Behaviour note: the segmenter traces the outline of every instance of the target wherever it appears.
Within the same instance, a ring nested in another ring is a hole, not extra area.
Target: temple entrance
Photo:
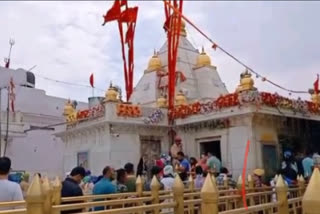
[[[278,156],[277,147],[274,145],[272,145],[262,144],[262,152],[263,164],[265,171],[265,181],[270,181],[271,178],[276,174],[279,167],[279,163]]]
[[[209,141],[200,141],[200,155],[204,153],[207,154],[209,152],[216,156],[217,158],[221,160],[221,153],[220,140],[211,140]]]

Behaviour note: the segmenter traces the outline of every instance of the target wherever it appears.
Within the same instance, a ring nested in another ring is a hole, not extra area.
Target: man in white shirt
[[[5,157],[0,157],[0,202],[20,201],[23,200],[23,196],[21,188],[19,184],[12,182],[8,180],[8,176],[11,168],[11,161],[9,158]],[[0,208],[0,210],[2,210],[15,209],[12,207],[3,207],[5,208]]]

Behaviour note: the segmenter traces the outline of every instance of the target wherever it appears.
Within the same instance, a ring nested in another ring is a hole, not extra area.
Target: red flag
[[[120,6],[123,7],[121,6],[126,6],[127,4],[127,0],[121,0]]]
[[[217,44],[213,43],[212,47],[215,51],[218,46],[217,45]]]
[[[90,81],[89,79],[91,87],[94,88],[94,76],[92,73],[90,76]]]
[[[319,74],[317,74],[317,79],[314,83],[314,88],[315,94],[318,94],[319,92]]]
[[[106,13],[107,14],[103,16],[104,18],[104,23],[102,25],[104,26],[107,22],[117,20],[120,18],[121,10],[120,2],[119,0],[115,0],[113,5],[111,9]]]
[[[134,7],[132,8],[128,8],[122,12],[120,18],[121,22],[126,22],[130,23],[134,22],[135,23],[137,19],[138,9],[138,7]]]
[[[129,41],[133,41],[134,33],[134,27],[132,23],[131,23],[128,28],[127,32],[126,33],[125,43],[128,43],[130,47],[131,43],[130,45],[131,42]]]
[[[5,62],[5,68],[9,68],[10,64],[10,59],[6,59]]]

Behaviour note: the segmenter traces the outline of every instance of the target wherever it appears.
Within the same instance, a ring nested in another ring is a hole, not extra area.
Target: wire
[[[211,46],[215,49],[217,48],[226,54],[234,60],[243,66],[248,70],[255,74],[259,77],[263,77],[263,80],[281,89],[289,92],[292,93],[309,94],[309,92],[307,91],[300,91],[288,89],[264,77],[254,70],[248,66],[229,52],[224,49],[216,43],[208,36],[203,32],[194,24],[178,10],[173,6],[165,0],[163,0],[165,4],[172,8],[177,14],[181,15],[181,17],[193,27],[203,36],[209,41],[211,42],[213,46]]]
[[[36,76],[46,80],[51,81],[58,83],[64,84],[70,86],[76,86],[80,87],[93,88],[90,85],[80,84],[68,82],[54,79],[47,77],[37,74],[34,75]],[[105,90],[98,88],[95,87],[94,89],[101,91],[103,91],[104,93]]]

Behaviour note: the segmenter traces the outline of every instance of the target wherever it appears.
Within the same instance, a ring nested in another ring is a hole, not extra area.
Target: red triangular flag
[[[91,87],[94,88],[94,77],[92,73],[90,76],[90,81],[89,79]]]
[[[319,92],[319,74],[317,74],[317,79],[314,83],[314,90],[315,94],[318,94]]]
[[[137,18],[138,11],[138,7],[134,7],[132,8],[128,8],[121,13],[120,21],[121,20],[123,22],[130,22],[128,23],[136,22]]]
[[[104,18],[104,23],[101,25],[105,25],[107,22],[117,20],[120,18],[121,10],[120,2],[119,0],[115,0],[113,5],[111,9],[106,13],[107,14],[103,16]]]
[[[217,44],[213,43],[212,47],[215,51],[218,46],[217,45]]]
[[[121,0],[120,6],[122,7],[123,6],[127,5],[127,0]]]
[[[127,32],[126,33],[125,43],[131,44],[130,43],[130,41],[133,41],[134,33],[134,28],[133,23],[131,23],[128,28]]]

